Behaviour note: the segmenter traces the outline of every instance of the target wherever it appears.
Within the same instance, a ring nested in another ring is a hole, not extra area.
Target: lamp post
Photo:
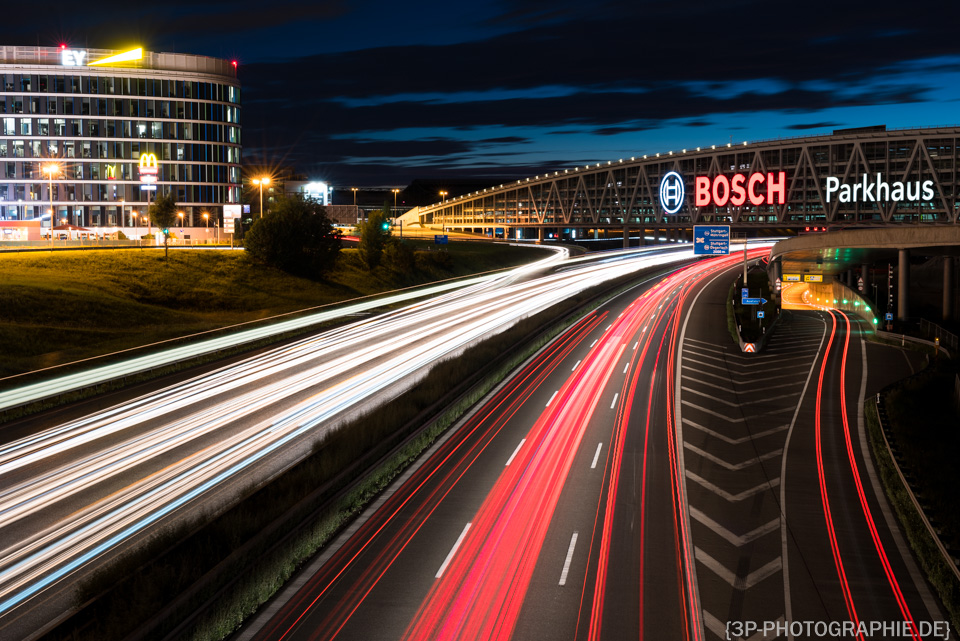
[[[353,203],[356,208],[357,202],[357,194],[358,188],[350,188],[353,193],[353,198],[354,202]]]
[[[397,204],[397,196],[400,190],[395,188],[392,191],[394,195],[394,207],[396,210]]]
[[[59,171],[59,166],[55,163],[50,163],[43,166],[42,171],[48,175],[48,193],[50,201],[50,223],[51,249],[53,246],[53,235],[54,219],[55,215],[54,210],[54,202],[52,188],[53,175]]]
[[[202,215],[205,221],[206,227],[206,232],[207,236],[206,237],[205,242],[209,242],[209,214],[205,212]]]
[[[181,241],[182,240],[183,240],[184,231],[183,230],[184,220],[184,216],[185,216],[184,212],[181,211],[177,213],[177,214],[180,220]]]
[[[134,233],[138,235],[138,246],[142,247],[141,243],[141,239],[137,229],[136,224],[137,212],[131,212],[131,222],[134,229]]]
[[[125,226],[125,199],[121,199],[121,208],[120,223],[119,225],[121,228]]]
[[[439,193],[441,197],[442,201],[446,199],[445,198],[448,193],[447,191],[440,191]],[[443,226],[443,233],[446,233],[445,223],[444,219]],[[440,215],[443,216],[443,214]]]
[[[259,187],[260,207],[260,218],[263,218],[263,185],[269,185],[271,181],[269,177],[261,177],[259,178],[254,178],[251,182]]]

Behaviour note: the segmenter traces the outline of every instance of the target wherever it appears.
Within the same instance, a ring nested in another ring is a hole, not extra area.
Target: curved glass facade
[[[133,214],[142,215],[156,193],[173,193],[188,225],[204,224],[203,213],[219,219],[224,204],[240,203],[241,121],[240,89],[234,65],[227,61],[191,55],[142,52],[142,59],[97,65],[91,64],[122,52],[44,47],[0,47],[0,217],[6,220],[49,219],[51,200],[57,224],[63,221],[85,227],[124,227],[131,224]],[[156,191],[145,190],[141,181],[141,158],[151,161],[157,159]]]

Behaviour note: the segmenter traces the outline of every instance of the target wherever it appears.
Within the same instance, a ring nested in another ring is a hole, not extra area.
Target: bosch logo
[[[682,177],[675,171],[671,171],[664,175],[661,181],[659,191],[660,202],[666,214],[676,214],[684,204],[685,188]]]

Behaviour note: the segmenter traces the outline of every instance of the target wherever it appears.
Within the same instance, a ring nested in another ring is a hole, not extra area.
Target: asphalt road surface
[[[589,315],[532,359],[428,454],[236,635],[237,639],[682,639],[743,638],[808,638],[784,633],[783,626],[808,623],[943,620],[942,613],[904,543],[876,479],[863,428],[861,403],[878,389],[923,367],[918,354],[865,341],[863,324],[839,312],[811,307],[785,313],[765,352],[743,355],[726,330],[725,302],[738,265],[718,260],[701,262],[657,282],[646,282]],[[757,632],[765,624],[779,624],[781,634]]]

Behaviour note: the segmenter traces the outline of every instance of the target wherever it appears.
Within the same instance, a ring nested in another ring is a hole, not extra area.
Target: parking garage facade
[[[420,222],[453,230],[503,233],[511,237],[544,237],[544,229],[561,236],[580,237],[603,230],[661,230],[674,239],[685,238],[695,224],[725,224],[749,234],[790,234],[812,230],[907,225],[956,224],[960,206],[958,183],[960,127],[915,128],[892,130],[881,126],[835,131],[831,134],[668,151],[587,166],[560,169],[420,208]]]

